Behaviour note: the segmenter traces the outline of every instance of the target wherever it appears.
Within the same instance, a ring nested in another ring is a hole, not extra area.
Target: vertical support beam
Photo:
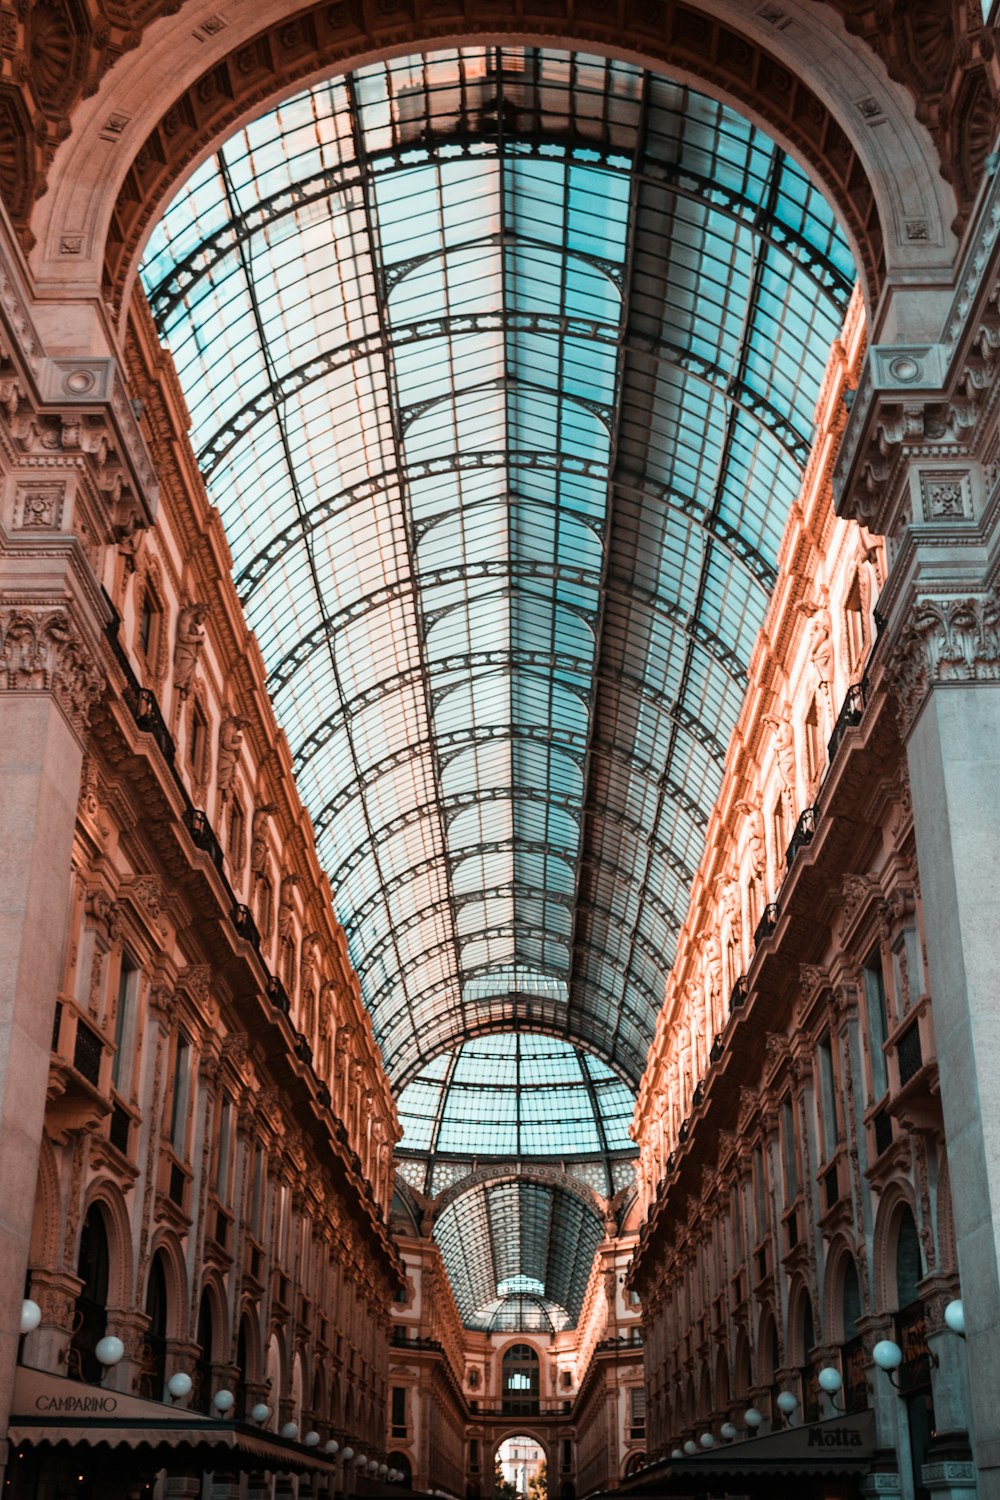
[[[82,734],[88,707],[98,688],[97,669],[73,619],[57,598],[44,605],[0,593],[0,710],[3,728],[0,738],[0,1047],[0,1264],[4,1269],[0,1289],[0,1478],[6,1462],[6,1438],[17,1355],[19,1316],[27,1268],[47,1086],[56,995],[61,978],[70,901],[70,862],[83,753]]]

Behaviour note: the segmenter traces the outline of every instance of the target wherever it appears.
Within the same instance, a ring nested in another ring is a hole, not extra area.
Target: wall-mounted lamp
[[[221,1389],[216,1391],[213,1397],[213,1404],[219,1413],[224,1415],[231,1411],[235,1404],[235,1396],[229,1389]]]
[[[121,1339],[112,1335],[107,1335],[98,1341],[94,1349],[95,1356],[103,1367],[105,1373],[121,1361],[125,1353],[125,1346]]]
[[[734,1424],[728,1421],[721,1424],[720,1430],[720,1434],[723,1439],[728,1442],[735,1440],[738,1436],[738,1430]]]
[[[776,1398],[776,1404],[789,1426],[792,1425],[792,1418],[799,1405],[798,1398],[790,1391],[781,1391]]]
[[[674,1448],[671,1452],[671,1458],[676,1460],[684,1458],[684,1451],[680,1448]]]
[[[823,1368],[818,1372],[817,1379],[819,1386],[829,1398],[834,1410],[843,1413],[845,1409],[844,1405],[839,1405],[834,1398],[841,1390],[843,1386],[843,1380],[840,1372],[836,1367],[828,1366]]]
[[[965,1328],[964,1305],[962,1299],[954,1299],[945,1306],[943,1314],[945,1323],[948,1329],[960,1337],[965,1338]]]
[[[706,1432],[701,1435],[699,1440],[701,1447],[707,1451],[715,1447],[715,1440],[712,1432]]]
[[[329,1439],[324,1446],[324,1452],[331,1457],[335,1456],[339,1450],[339,1444],[336,1439]]]
[[[893,1386],[899,1389],[896,1373],[903,1360],[903,1354],[900,1346],[890,1339],[885,1339],[877,1342],[872,1351],[872,1357],[875,1364],[878,1368],[887,1374]]]
[[[764,1417],[760,1410],[751,1405],[744,1413],[744,1421],[753,1436],[764,1422]]]
[[[25,1299],[22,1304],[20,1319],[20,1335],[26,1335],[34,1331],[41,1323],[42,1311],[40,1305],[32,1299]]]
[[[690,1457],[698,1454],[698,1446],[691,1438],[684,1443],[683,1448],[684,1454]]]
[[[181,1400],[190,1394],[193,1387],[192,1377],[186,1371],[176,1371],[167,1382],[167,1392],[173,1400]]]
[[[271,1414],[271,1408],[267,1403],[259,1402],[252,1407],[250,1414],[253,1421],[259,1425],[263,1425],[269,1418]]]

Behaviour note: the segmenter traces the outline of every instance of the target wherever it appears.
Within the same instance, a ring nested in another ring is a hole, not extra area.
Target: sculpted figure
[[[174,655],[174,682],[182,697],[186,698],[190,690],[206,635],[204,622],[207,612],[206,605],[198,603],[185,607],[181,612],[178,621]]]
[[[252,821],[250,859],[251,870],[256,874],[263,874],[266,868],[267,848],[267,820],[275,811],[274,804],[266,803],[256,808]]]
[[[217,772],[217,785],[224,802],[227,798],[238,762],[243,740],[243,733],[250,721],[240,716],[232,716],[225,719],[220,727]]]
[[[780,716],[764,716],[763,721],[773,728],[776,757],[779,775],[784,794],[789,799],[793,798],[796,774],[796,760],[794,736],[790,716],[790,707],[787,702],[783,704]]]

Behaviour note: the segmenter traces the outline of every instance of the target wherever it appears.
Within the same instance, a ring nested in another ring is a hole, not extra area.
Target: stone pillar
[[[13,580],[6,572],[0,580],[0,710],[3,716],[0,758],[0,1009],[0,1260],[5,1272],[0,1281],[0,1480],[7,1457],[5,1440],[17,1353],[20,1304],[24,1294],[46,1095],[56,995],[62,975],[70,895],[70,855],[76,817],[86,718],[100,683],[96,657],[75,609],[48,588],[43,592],[3,586]]]
[[[998,921],[1000,909],[1000,681],[942,682],[928,693],[910,725],[907,746],[937,1050],[961,1278],[966,1304],[970,1404],[968,1416],[983,1500],[1000,1498],[1000,1412],[993,1397],[1000,1379],[1000,1035],[997,1025]],[[919,645],[937,655],[949,624],[952,638],[993,630],[992,645],[975,649],[991,650],[997,667],[996,628],[987,618],[997,603],[980,599],[950,601],[949,609],[933,616],[938,623]]]

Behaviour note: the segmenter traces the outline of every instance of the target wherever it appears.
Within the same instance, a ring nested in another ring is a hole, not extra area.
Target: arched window
[[[200,1411],[207,1413],[212,1411],[211,1400],[213,1392],[212,1385],[212,1359],[214,1344],[214,1323],[209,1292],[206,1288],[202,1294],[199,1310],[197,1329],[197,1340],[199,1351],[195,1366],[194,1387],[191,1404]]]
[[[157,1253],[152,1260],[147,1285],[145,1308],[149,1323],[143,1342],[142,1365],[139,1382],[140,1393],[152,1400],[162,1400],[166,1375],[166,1345],[168,1306],[168,1297],[165,1267],[162,1253]]]
[[[816,1341],[812,1304],[809,1294],[804,1292],[800,1306],[799,1329],[799,1351],[801,1359],[801,1378],[804,1421],[817,1421],[820,1415],[819,1390],[817,1374],[812,1365],[810,1355]]]
[[[908,1207],[903,1210],[897,1234],[895,1267],[896,1281],[896,1307],[901,1310],[909,1307],[920,1300],[918,1285],[923,1275],[921,1249],[919,1237],[912,1212]]]
[[[105,1335],[107,1327],[107,1304],[110,1256],[105,1218],[101,1208],[95,1204],[89,1209],[82,1228],[77,1268],[77,1274],[83,1284],[77,1297],[73,1333],[67,1364],[68,1373],[75,1378],[94,1384],[100,1383],[104,1371],[94,1352],[96,1345]]]
[[[868,1390],[866,1372],[866,1359],[862,1338],[857,1326],[863,1312],[859,1279],[856,1265],[852,1257],[848,1257],[845,1268],[841,1297],[841,1308],[843,1349],[844,1405],[848,1412],[862,1410],[868,1405]]]
[[[857,1269],[853,1258],[849,1258],[845,1271],[842,1294],[843,1339],[848,1342],[858,1334],[857,1324],[862,1314],[861,1294]]]
[[[503,1413],[520,1415],[537,1414],[540,1386],[540,1367],[538,1353],[528,1344],[517,1344],[508,1349],[504,1355],[502,1365],[502,1397]]]
[[[248,1365],[250,1332],[245,1315],[240,1321],[238,1332],[237,1353],[236,1360],[237,1368],[234,1393],[236,1398],[235,1415],[238,1420],[246,1420],[249,1406],[247,1385],[248,1381]]]

